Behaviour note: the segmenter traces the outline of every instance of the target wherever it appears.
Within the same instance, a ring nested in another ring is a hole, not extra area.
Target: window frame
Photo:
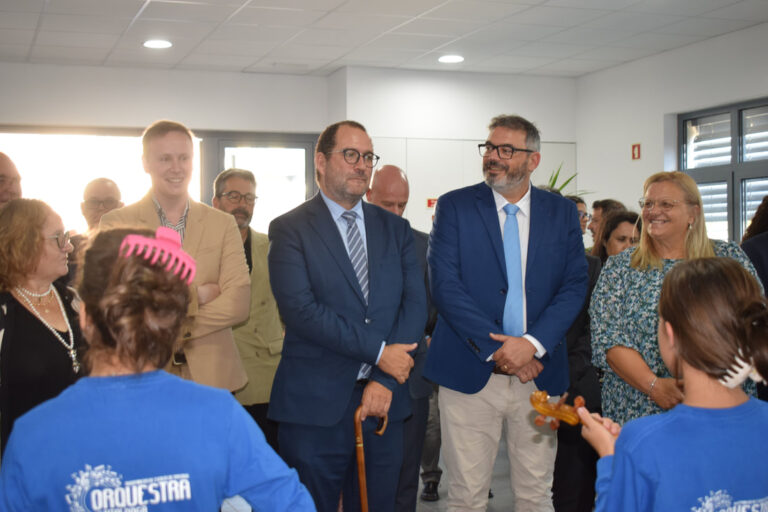
[[[755,178],[768,178],[768,159],[745,162],[743,158],[743,132],[741,120],[743,111],[758,107],[768,106],[768,97],[714,107],[678,114],[678,168],[693,178],[697,184],[705,184],[715,182],[727,182],[727,198],[729,240],[739,242],[743,234],[741,229],[743,212],[741,208],[742,200],[742,184],[744,180]],[[687,142],[686,123],[691,120],[720,114],[729,114],[731,130],[731,162],[727,164],[688,169],[686,165],[687,151]]]

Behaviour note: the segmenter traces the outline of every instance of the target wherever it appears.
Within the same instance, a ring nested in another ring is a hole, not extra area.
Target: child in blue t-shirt
[[[658,336],[661,355],[670,372],[679,379],[685,396],[683,402],[668,412],[631,421],[622,428],[611,420],[580,408],[578,412],[583,424],[582,434],[599,453],[596,511],[684,511],[703,512],[768,510],[768,472],[765,468],[768,452],[765,434],[768,430],[768,404],[747,396],[740,386],[747,377],[760,382],[768,373],[768,310],[759,286],[737,261],[727,258],[703,258],[679,263],[666,276],[660,298]]]

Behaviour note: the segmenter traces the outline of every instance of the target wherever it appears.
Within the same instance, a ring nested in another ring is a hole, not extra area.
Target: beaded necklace
[[[65,348],[72,362],[72,368],[74,373],[78,373],[80,368],[80,364],[77,359],[77,354],[74,345],[74,336],[62,301],[56,289],[51,285],[48,291],[42,294],[36,294],[16,285],[15,290],[19,296],[25,301],[36,318],[47,327]],[[68,344],[57,330],[48,323],[37,310],[28,296],[37,297],[41,297],[52,291],[57,301],[61,312],[66,324],[69,341]]]

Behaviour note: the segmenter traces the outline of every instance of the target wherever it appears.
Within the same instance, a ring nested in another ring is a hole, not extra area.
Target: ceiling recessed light
[[[148,40],[143,43],[143,47],[154,49],[164,49],[169,48],[173,45],[170,41],[159,39],[151,39],[153,40]]]
[[[450,64],[459,63],[464,61],[463,57],[459,55],[445,55],[440,57],[438,60],[441,63]]]

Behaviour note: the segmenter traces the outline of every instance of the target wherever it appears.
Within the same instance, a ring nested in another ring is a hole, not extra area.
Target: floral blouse
[[[618,255],[609,257],[601,272],[593,293],[589,310],[591,320],[593,364],[604,371],[602,386],[602,400],[603,414],[621,424],[636,418],[661,412],[661,408],[644,393],[631,386],[613,372],[606,360],[606,351],[615,346],[624,346],[638,351],[652,371],[660,378],[671,377],[661,357],[658,346],[658,303],[664,277],[679,260],[663,260],[663,269],[654,268],[641,270],[630,267],[630,258],[635,249],[629,248]],[[753,275],[757,277],[756,271],[748,258],[738,245],[732,242],[713,240],[715,254],[720,257],[730,257],[737,260]],[[749,391],[754,395],[754,384],[748,379]]]

